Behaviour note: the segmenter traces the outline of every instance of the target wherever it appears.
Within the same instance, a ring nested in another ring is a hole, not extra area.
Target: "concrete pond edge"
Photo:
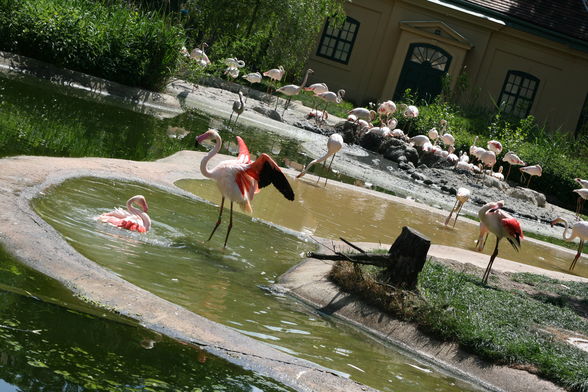
[[[275,380],[298,391],[372,391],[375,390],[343,376],[336,371],[303,359],[297,358],[238,332],[231,328],[207,319],[182,307],[161,298],[124,280],[108,269],[79,254],[55,229],[36,214],[31,206],[31,200],[49,188],[71,178],[88,177],[109,178],[141,183],[197,200],[201,199],[176,187],[173,183],[179,178],[203,178],[195,168],[204,154],[196,152],[181,152],[169,159],[153,162],[139,162],[100,158],[60,158],[20,156],[0,159],[0,244],[20,262],[60,282],[82,299],[135,320],[140,325],[179,340],[198,345],[210,353],[242,367]]]
[[[325,260],[307,259],[289,269],[280,277],[273,288],[277,291],[293,297],[318,311],[340,319],[363,330],[386,344],[392,345],[408,355],[426,363],[440,372],[466,381],[490,391],[499,392],[515,391],[522,392],[564,392],[564,389],[527,371],[489,363],[460,348],[458,343],[440,341],[421,332],[415,324],[398,320],[365,303],[356,296],[343,291],[327,278],[333,263]],[[346,248],[341,242],[340,248]],[[324,247],[322,251],[329,251]]]

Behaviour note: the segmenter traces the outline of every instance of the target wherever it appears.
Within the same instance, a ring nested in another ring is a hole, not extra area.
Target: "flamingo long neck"
[[[302,172],[303,174],[307,173],[311,166],[312,166],[315,164],[320,163],[324,161],[330,156],[334,154],[334,152],[330,151],[328,151],[325,155],[312,161],[306,166]]]
[[[306,85],[307,81],[310,71],[310,69],[306,71],[305,77],[301,85],[300,84],[300,89],[301,89]]]
[[[560,221],[564,223],[565,227],[563,234],[563,239],[566,241],[571,241],[574,237],[571,232],[570,232],[569,236],[567,236],[569,228],[570,228],[568,223],[566,219],[560,218]]]
[[[342,96],[341,90],[340,89],[337,93],[336,103],[340,103],[343,97]]]
[[[220,136],[218,135],[215,137],[216,141],[214,148],[207,154],[207,156],[202,159],[200,165],[200,170],[201,172],[205,177],[212,178],[212,173],[208,170],[207,165],[210,159],[219,152],[222,144],[222,140]]]
[[[151,221],[148,215],[143,211],[135,207],[134,207],[132,199],[127,202],[127,207],[128,211],[137,216],[142,220],[143,224],[143,225],[147,231],[149,230],[151,223]]]

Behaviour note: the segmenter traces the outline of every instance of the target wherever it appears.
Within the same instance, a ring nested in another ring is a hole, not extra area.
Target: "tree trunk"
[[[400,235],[391,246],[389,250],[389,265],[381,272],[380,276],[383,281],[395,287],[411,290],[416,287],[418,275],[422,269],[424,265],[430,245],[430,240],[414,229],[404,226]]]

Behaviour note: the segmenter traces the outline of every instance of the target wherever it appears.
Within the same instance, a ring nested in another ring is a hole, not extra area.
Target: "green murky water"
[[[113,391],[287,391],[291,390],[276,382],[241,368],[209,354],[195,346],[181,344],[173,340],[135,325],[120,317],[89,306],[75,298],[59,283],[20,264],[13,261],[9,255],[0,249],[0,345],[0,391]]]
[[[222,247],[226,225],[222,225],[211,241],[206,241],[217,215],[217,208],[211,204],[175,195],[139,184],[114,182],[109,180],[84,178],[71,180],[52,188],[44,196],[34,200],[34,206],[40,215],[64,235],[67,241],[84,255],[115,272],[125,279],[162,297],[215,321],[219,322],[291,354],[323,365],[348,375],[358,381],[385,391],[419,391],[423,390],[452,391],[475,390],[468,385],[409,358],[360,331],[316,312],[288,297],[277,295],[267,289],[279,275],[300,261],[305,251],[312,249],[313,245],[288,232],[241,213],[235,213],[233,230],[226,251]],[[92,218],[123,203],[131,194],[144,194],[149,202],[153,228],[147,235],[127,232],[96,221]],[[275,213],[291,207],[287,200],[276,198],[272,201]]]

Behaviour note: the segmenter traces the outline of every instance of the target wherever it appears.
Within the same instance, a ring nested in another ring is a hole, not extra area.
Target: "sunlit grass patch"
[[[573,307],[563,306],[556,301],[546,301],[540,296],[536,298],[525,293],[481,285],[479,277],[458,272],[437,262],[428,261],[420,275],[417,293],[399,292],[376,282],[378,270],[374,268],[361,268],[361,273],[347,262],[338,263],[329,277],[346,290],[355,293],[370,303],[399,318],[417,323],[422,330],[435,337],[457,342],[468,351],[493,362],[527,369],[572,391],[588,391],[588,353],[566,342],[563,337],[570,335],[588,337],[588,321],[575,311]],[[528,282],[540,285],[548,291],[556,292],[563,283],[526,274],[516,274],[515,279],[521,282]],[[586,285],[565,282],[567,294],[586,299]]]

